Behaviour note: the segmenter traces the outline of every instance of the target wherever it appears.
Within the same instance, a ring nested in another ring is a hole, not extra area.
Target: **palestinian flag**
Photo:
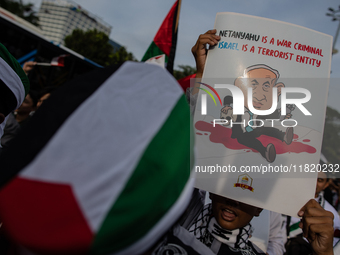
[[[165,54],[162,55],[154,57],[151,58],[146,61],[145,62],[145,63],[154,64],[159,66],[163,68],[165,68]]]
[[[27,76],[18,62],[9,52],[4,45],[0,44],[0,113],[2,113],[0,124],[0,137],[2,136],[5,125],[8,118],[8,114],[14,110],[20,107],[25,98],[30,88],[29,80],[28,80]]]
[[[57,66],[64,67],[64,61],[65,57],[69,56],[67,55],[61,55],[57,57],[54,57],[51,61],[51,65],[53,66]]]
[[[178,82],[183,90],[184,92],[185,94],[187,90],[189,87],[190,89],[190,79],[192,79],[196,78],[196,74],[192,74],[190,75],[178,80]]]
[[[28,251],[40,254],[140,254],[149,249],[174,223],[184,211],[191,197],[193,180],[190,176],[190,161],[193,157],[190,142],[191,126],[189,108],[181,89],[170,74],[158,66],[141,63],[127,62],[116,71],[115,67],[97,70],[67,83],[59,89],[36,111],[31,120],[0,158],[1,169],[0,216],[5,230],[11,240]]]
[[[147,50],[142,59],[143,62],[153,57],[158,56],[164,54],[166,55],[167,69],[172,75],[177,41],[178,22],[180,10],[181,0],[177,0],[172,7],[155,36],[153,41]]]
[[[36,65],[47,66],[55,66],[64,67],[64,63],[65,57],[67,57],[70,55],[66,54],[65,55],[61,55],[53,58],[52,59],[50,63],[36,63]]]

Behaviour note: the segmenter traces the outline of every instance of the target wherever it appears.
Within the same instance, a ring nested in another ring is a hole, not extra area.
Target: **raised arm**
[[[205,63],[207,54],[207,50],[206,45],[208,44],[212,46],[217,45],[218,41],[220,40],[220,36],[215,35],[216,31],[216,29],[215,29],[207,31],[205,34],[201,34],[196,42],[196,43],[192,48],[192,52],[195,58],[197,72],[196,74],[196,78],[202,78]],[[197,88],[193,90],[192,94],[194,94],[198,93],[198,89]]]

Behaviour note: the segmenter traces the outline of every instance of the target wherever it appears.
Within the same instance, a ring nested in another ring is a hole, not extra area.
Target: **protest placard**
[[[319,165],[328,90],[331,61],[332,37],[300,26],[269,19],[234,13],[218,13],[215,22],[215,28],[221,39],[216,46],[209,49],[202,81],[193,81],[193,86],[200,88],[194,113],[195,139],[198,152],[195,165],[197,175],[196,187],[221,195],[263,208],[285,214],[295,216],[300,208],[310,199],[314,197],[317,171],[328,171],[325,165]]]

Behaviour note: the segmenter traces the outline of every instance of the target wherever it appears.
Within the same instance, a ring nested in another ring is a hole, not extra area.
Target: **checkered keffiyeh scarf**
[[[324,191],[320,192],[318,198],[317,196],[316,200],[324,209],[325,203],[324,192],[322,192]]]
[[[211,247],[215,239],[219,242],[228,246],[230,250],[237,253],[240,252],[243,254],[258,254],[252,247],[248,241],[253,231],[251,224],[248,224],[244,227],[239,229],[231,230],[233,231],[226,230],[219,226],[216,220],[213,216],[212,211],[212,205],[208,203],[203,209],[193,224],[189,229],[189,232],[193,233],[197,239],[206,245],[206,246]]]

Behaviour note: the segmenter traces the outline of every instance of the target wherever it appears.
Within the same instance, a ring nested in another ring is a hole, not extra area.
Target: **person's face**
[[[210,198],[212,201],[212,206],[213,214],[216,220],[221,227],[227,230],[232,230],[244,227],[249,223],[254,216],[259,216],[262,209],[252,206],[233,200],[211,193]]]
[[[319,193],[328,187],[329,183],[327,180],[327,176],[326,173],[320,172],[319,171],[316,185],[315,198],[317,198],[318,197]]]
[[[258,110],[269,110],[272,106],[273,100],[272,93],[274,87],[278,87],[278,97],[280,94],[280,89],[283,85],[282,83],[276,84],[276,79],[277,79],[276,75],[272,72],[268,70],[263,68],[258,68],[260,69],[256,69],[249,71],[246,75],[248,76],[242,81],[234,84],[239,87],[242,91],[244,95],[245,99],[245,107],[249,109],[248,104],[248,88],[252,88],[252,100],[254,108]]]
[[[29,114],[30,112],[35,110],[35,107],[33,107],[33,101],[29,94],[28,93],[20,107],[15,111],[22,114]]]

